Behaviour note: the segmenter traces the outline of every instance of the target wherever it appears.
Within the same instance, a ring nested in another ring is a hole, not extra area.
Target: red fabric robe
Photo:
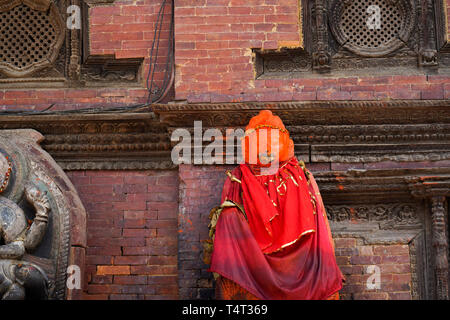
[[[326,299],[341,289],[343,277],[336,263],[333,244],[327,218],[316,182],[310,172],[308,180],[295,157],[282,165],[276,174],[264,176],[254,175],[246,164],[242,164],[233,171],[232,175],[242,183],[226,179],[222,195],[222,201],[229,200],[244,207],[245,214],[236,207],[228,207],[223,210],[217,222],[210,271],[218,274],[233,281],[260,299],[306,299]]]

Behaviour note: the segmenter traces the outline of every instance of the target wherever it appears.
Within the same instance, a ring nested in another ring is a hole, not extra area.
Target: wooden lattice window
[[[11,77],[22,77],[28,75],[53,63],[56,59],[59,50],[64,40],[64,25],[57,8],[53,2],[45,1],[9,1],[0,7],[0,70],[5,74]]]
[[[402,1],[380,0],[374,0],[370,1],[362,0],[357,0],[353,1],[335,1],[330,11],[331,30],[339,43],[347,49],[359,55],[368,56],[382,56],[394,51],[401,47],[409,38],[413,27],[415,23],[414,8],[414,3],[407,0]]]

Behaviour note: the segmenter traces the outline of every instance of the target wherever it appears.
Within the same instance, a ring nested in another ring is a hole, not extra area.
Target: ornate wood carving
[[[418,161],[450,159],[449,145],[450,131],[450,124],[445,115],[449,115],[448,102],[417,101],[413,102],[310,102],[266,104],[200,105],[157,105],[153,108],[163,122],[170,128],[192,128],[194,119],[202,121],[203,129],[213,128],[245,127],[251,117],[257,114],[261,108],[270,108],[281,117],[290,132],[296,146],[297,155],[305,161],[320,162],[374,162],[390,160],[399,161]],[[179,113],[183,113],[184,117],[178,117]]]
[[[177,128],[193,129],[194,121],[202,121],[203,129],[218,128],[225,132],[225,128],[244,128],[249,119],[263,109],[268,108],[281,117],[290,132],[296,146],[297,156],[307,162],[349,162],[354,163],[375,162],[388,160],[403,161],[433,161],[450,159],[450,109],[447,101],[398,101],[384,102],[370,101],[368,102],[307,102],[270,104],[262,103],[234,104],[178,105],[156,105],[133,112],[114,113],[88,112],[84,114],[58,113],[52,115],[4,116],[0,117],[0,129],[33,128],[43,133],[46,137],[43,146],[60,164],[63,168],[77,169],[90,168],[94,169],[121,168],[131,169],[168,168],[173,167],[170,157],[171,147],[170,134]]]
[[[45,11],[50,8],[48,16],[54,29],[53,42],[49,42],[48,54],[33,63],[28,64],[21,68],[16,68],[10,63],[0,62],[0,86],[8,87],[15,86],[19,83],[24,87],[75,87],[140,84],[140,68],[144,59],[116,59],[114,55],[95,56],[90,54],[89,47],[89,25],[88,18],[90,6],[109,4],[115,0],[41,0],[37,1],[25,0],[1,0],[0,5],[0,10],[8,10],[22,3],[29,6],[35,10]],[[72,13],[67,13],[68,6],[76,6],[80,8],[81,20],[81,29],[66,27],[66,21]],[[27,28],[28,33],[35,34],[39,41],[43,40],[46,34],[41,31]],[[27,37],[21,36],[19,31],[18,46],[22,47],[21,41],[26,41]],[[25,60],[16,62],[24,64],[28,56],[25,52],[21,54]],[[14,23],[6,26],[15,28]]]
[[[429,253],[429,259],[433,269],[433,274],[429,276],[428,282],[434,282],[434,286],[430,290],[430,294],[434,299],[449,300],[449,292],[448,281],[449,277],[448,235],[448,219],[446,217],[448,210],[446,207],[446,197],[450,197],[450,174],[442,172],[435,174],[418,174],[406,179],[412,195],[417,198],[423,198],[428,199],[431,207],[431,244],[433,248],[433,252]]]
[[[362,238],[365,243],[410,243],[412,283],[412,295],[414,299],[448,299],[448,222],[445,196],[450,196],[450,168],[434,168],[430,169],[352,170],[345,172],[322,172],[314,174],[320,187],[334,236],[349,236]],[[431,215],[427,201],[423,201],[424,197],[431,200]]]
[[[312,55],[313,65],[313,69],[323,72],[329,71],[330,67],[331,59],[330,53],[328,49],[328,45],[327,18],[327,13],[324,0],[315,0],[312,14],[315,24],[315,33],[316,41],[314,47],[314,51]]]
[[[421,50],[418,58],[420,66],[438,66],[438,60],[436,42],[436,33],[435,29],[436,21],[434,10],[435,8],[432,0],[421,0],[420,7],[421,11],[419,27],[420,29],[420,44]]]
[[[68,170],[79,170],[146,169],[165,169],[174,167],[170,157],[170,139],[166,127],[158,123],[153,114],[145,113],[138,114],[98,114],[66,115],[19,117],[2,117],[0,124],[0,129],[33,128],[46,136],[41,146],[51,154],[62,168]]]
[[[136,83],[139,79],[139,70],[143,62],[143,58],[115,59],[113,55],[89,55],[85,61],[81,68],[81,80],[86,84],[90,86],[103,86],[108,83],[120,82],[123,83]]]
[[[2,13],[0,31],[0,53],[2,57],[0,64],[0,72],[6,76],[15,78],[27,76],[48,66],[54,63],[64,40],[65,26],[58,9],[55,3],[49,0],[40,0],[35,2],[27,0],[17,0],[9,1],[3,0],[0,4],[0,13]]]
[[[340,222],[344,221],[361,222],[361,221],[368,222],[374,221],[380,223],[380,229],[394,229],[398,230],[403,229],[420,228],[420,221],[416,212],[417,208],[408,203],[385,203],[383,204],[356,204],[351,206],[347,205],[334,205],[326,206],[327,215],[330,221],[335,221]]]
[[[287,73],[295,73],[297,77],[310,76],[316,72],[345,72],[357,75],[370,73],[385,74],[409,72],[419,66],[424,73],[433,72],[430,68],[436,68],[442,62],[441,68],[450,67],[450,47],[447,43],[445,7],[440,1],[424,0],[378,0],[370,2],[359,0],[303,0],[302,4],[304,19],[305,49],[286,49],[279,51],[256,51],[256,67],[261,70],[256,76],[265,78],[286,77]]]
[[[431,198],[432,212],[432,236],[433,238],[432,243],[434,250],[435,259],[434,264],[436,287],[436,298],[439,300],[448,300],[449,296],[448,277],[449,279],[448,256],[448,245],[447,230],[448,230],[445,217],[445,197],[439,196],[435,196]]]
[[[384,56],[396,50],[405,45],[409,38],[416,22],[416,12],[414,0],[389,1],[390,0],[378,0],[370,3],[381,12],[374,10],[370,12],[366,1],[358,0],[348,0],[346,1],[334,0],[330,4],[330,27],[338,43],[344,48],[358,55],[370,57],[377,57]],[[375,18],[380,14],[380,20],[377,26]],[[368,20],[372,14],[374,18],[373,21]],[[372,23],[370,28],[367,23]]]
[[[67,32],[69,33],[71,48],[70,52],[68,69],[68,73],[67,77],[72,80],[79,80],[80,74],[81,53],[80,44],[81,44],[80,37],[80,29],[69,29]],[[81,10],[81,5],[80,0],[69,0],[70,5],[78,6]],[[83,28],[87,27],[84,24]]]

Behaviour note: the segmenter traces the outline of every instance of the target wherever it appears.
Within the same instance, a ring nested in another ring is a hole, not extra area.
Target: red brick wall
[[[179,165],[180,192],[179,235],[179,250],[178,254],[179,264],[179,293],[181,299],[209,299],[214,298],[214,292],[212,278],[212,274],[207,272],[208,266],[203,261],[203,248],[202,241],[208,239],[208,234],[209,214],[211,209],[216,206],[220,205],[220,198],[224,181],[226,176],[224,171],[232,167],[218,166],[203,166]]]
[[[335,249],[337,261],[346,279],[343,289],[340,292],[340,298],[345,300],[350,299],[361,300],[408,300],[412,299],[411,290],[411,262],[409,249],[408,245],[397,244],[387,245],[364,245],[361,240],[353,238],[335,238]],[[372,283],[370,278],[374,273],[368,267],[370,266],[375,266],[379,267],[380,275],[380,289],[375,288],[371,289],[367,285],[368,280]]]
[[[177,271],[177,250],[178,182],[177,171],[73,171],[67,173],[78,191],[87,212],[87,226],[86,273],[84,281],[84,299],[174,299],[178,298]]]
[[[96,106],[101,107],[110,107],[143,103],[147,102],[146,77],[149,67],[150,53],[157,16],[162,0],[143,0],[135,1],[124,0],[116,1],[111,5],[102,5],[94,7],[89,10],[90,43],[91,54],[115,54],[116,58],[145,58],[143,67],[141,71],[141,83],[132,88],[116,88],[112,87],[93,89],[76,88],[24,89],[19,85],[13,89],[0,89],[0,109],[12,109],[41,110],[47,108],[50,104],[55,104],[52,110],[73,109]],[[160,36],[161,40],[158,60],[161,64],[165,63],[168,45],[170,19],[166,16]],[[156,83],[160,88],[164,73],[164,68],[159,64],[156,68],[155,79]],[[171,15],[170,6],[166,6],[166,15]]]
[[[373,100],[396,99],[450,99],[450,75],[412,76],[323,77],[307,79],[277,80],[256,80],[253,64],[252,48],[275,49],[282,47],[297,47],[302,43],[299,27],[299,0],[201,0],[197,1],[177,0],[175,9],[176,43],[176,99],[185,100],[191,103],[208,102],[319,100]]]
[[[372,100],[395,99],[450,99],[450,75],[357,77],[300,79],[286,80],[255,80],[251,48],[274,49],[285,47],[297,47],[302,45],[302,33],[299,15],[299,0],[175,0],[175,19],[176,99],[192,102],[273,101],[309,100]],[[143,80],[138,88],[63,89],[0,89],[0,109],[23,109],[42,110],[55,103],[53,110],[81,108],[95,106],[113,106],[146,102],[145,78],[149,67],[150,51],[156,19],[162,0],[145,0],[133,1],[121,0],[109,5],[98,6],[90,9],[89,18],[91,53],[96,54],[115,54],[117,58],[144,57],[144,66],[141,73]],[[165,19],[161,36],[160,61],[164,62],[168,40],[169,19]],[[155,76],[159,84],[163,76],[161,64]],[[169,5],[165,14],[170,14]],[[450,9],[446,10],[450,18]]]

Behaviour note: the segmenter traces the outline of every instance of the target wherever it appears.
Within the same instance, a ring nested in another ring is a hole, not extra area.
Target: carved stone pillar
[[[448,289],[448,240],[446,232],[445,205],[446,198],[443,196],[435,196],[431,198],[432,224],[432,244],[434,248],[434,259],[435,267],[434,265],[436,284],[436,298],[440,300],[449,300]]]

